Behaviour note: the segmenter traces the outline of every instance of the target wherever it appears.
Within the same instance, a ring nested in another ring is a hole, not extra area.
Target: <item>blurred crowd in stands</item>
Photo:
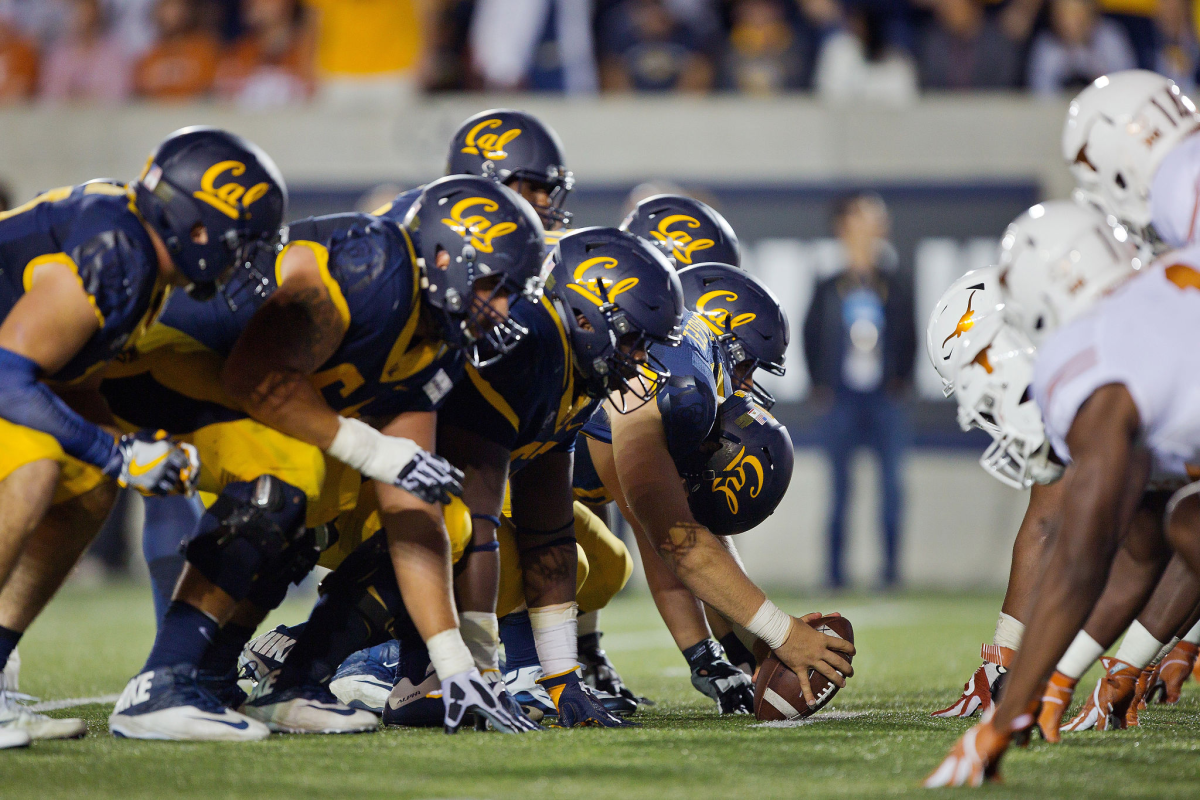
[[[1189,92],[1195,86],[1200,58],[1194,0],[563,0],[0,0],[0,101],[117,103],[133,100],[168,101],[214,99],[250,108],[274,108],[317,98],[369,102],[413,91],[522,90],[583,94],[599,92],[728,92],[762,95],[811,90],[830,102],[901,104],[925,90],[1020,90],[1051,96],[1075,90],[1105,72],[1138,66],[1167,74]]]

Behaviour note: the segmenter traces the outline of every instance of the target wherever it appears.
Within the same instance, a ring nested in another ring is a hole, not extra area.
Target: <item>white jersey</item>
[[[1170,253],[1096,305],[1091,312],[1051,334],[1038,352],[1031,391],[1042,412],[1047,437],[1061,459],[1070,461],[1066,438],[1079,408],[1098,388],[1115,383],[1125,385],[1137,407],[1144,440],[1153,455],[1155,472],[1184,476],[1187,464],[1200,464],[1200,325],[1200,246]]]
[[[1149,202],[1152,224],[1163,242],[1172,248],[1188,247],[1200,237],[1200,134],[1194,134],[1178,144],[1165,156],[1152,181]]]

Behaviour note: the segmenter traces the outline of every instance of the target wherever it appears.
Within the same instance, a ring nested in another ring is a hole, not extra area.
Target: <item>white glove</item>
[[[151,431],[145,430],[135,434],[122,436],[117,445],[117,451],[103,471],[116,479],[121,488],[132,487],[144,495],[193,494],[199,477],[200,465],[197,451],[194,445],[173,441],[164,430]]]
[[[485,683],[479,672],[474,669],[454,675],[442,681],[442,696],[445,710],[444,725],[445,733],[455,734],[463,724],[468,713],[472,713],[487,720],[495,730],[507,733],[518,733],[540,729],[522,714],[514,714],[505,708]]]
[[[410,439],[385,435],[360,420],[340,417],[339,430],[326,453],[356,469],[366,477],[404,489],[428,503],[449,503],[451,494],[461,496],[463,473],[444,459],[421,448]]]

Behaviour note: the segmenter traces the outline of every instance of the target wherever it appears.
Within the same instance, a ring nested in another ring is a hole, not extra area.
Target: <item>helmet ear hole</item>
[[[191,240],[194,244],[203,245],[207,244],[209,240],[209,236],[206,226],[201,222],[197,222],[192,227],[190,233]]]

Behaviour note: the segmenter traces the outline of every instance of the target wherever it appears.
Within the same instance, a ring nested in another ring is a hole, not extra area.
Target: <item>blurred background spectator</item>
[[[1194,0],[0,0],[0,101],[14,102],[39,96],[59,102],[114,102],[131,95],[144,100],[212,99],[250,108],[272,108],[309,101],[375,107],[403,104],[417,92],[479,91],[700,93],[723,92],[762,95],[811,91],[832,104],[904,105],[921,90],[1030,90],[1045,95],[1073,92],[1102,73],[1134,66],[1158,70],[1189,90],[1196,86],[1200,52]]]
[[[1193,17],[1193,5],[1187,0],[1158,0],[1158,9],[1155,17],[1154,40],[1154,60],[1151,68],[1173,79],[1186,94],[1195,90],[1197,69],[1200,64],[1200,46],[1197,42],[1196,28]]]
[[[476,67],[482,77],[482,88],[492,90],[560,91],[570,94],[594,93],[599,85],[594,51],[593,6],[591,0],[477,0],[468,38]]]
[[[1136,67],[1135,55],[1124,26],[1102,16],[1094,0],[1049,0],[1049,27],[1037,35],[1031,50],[1028,71],[1028,82],[1034,92],[1046,95],[1078,91],[1096,78],[1108,72]]]
[[[926,27],[919,47],[919,75],[921,88],[962,90],[975,89],[1012,89],[1018,87],[1022,70],[1022,42],[1029,29],[1017,30],[1015,36],[1001,21],[998,14],[987,14],[984,0],[935,0],[932,7],[933,18]]]
[[[0,102],[8,103],[24,100],[31,96],[36,84],[38,65],[38,54],[34,43],[23,36],[21,30],[11,20],[0,18]]]
[[[607,91],[707,91],[713,87],[715,70],[711,56],[714,44],[707,38],[717,30],[715,13],[707,19],[702,15],[689,19],[671,7],[666,0],[624,0],[600,17],[601,87]],[[697,4],[701,12],[711,10]]]
[[[159,100],[182,100],[203,97],[211,91],[220,52],[220,44],[214,33],[206,26],[200,3],[195,0],[159,0],[152,9],[158,39],[137,62],[134,69],[133,80],[136,93],[145,98]]]
[[[112,36],[109,15],[98,0],[73,0],[71,15],[65,32],[47,47],[43,58],[39,94],[44,99],[54,101],[83,101],[116,102],[125,99],[130,91],[130,70],[126,51],[118,40]]]
[[[828,525],[828,550],[827,585],[834,589],[845,586],[845,536],[852,458],[859,446],[873,449],[879,458],[883,543],[881,586],[888,589],[897,583],[903,500],[900,466],[908,439],[908,423],[899,401],[911,383],[916,342],[910,275],[897,273],[895,252],[888,242],[890,218],[882,198],[871,193],[846,196],[835,205],[833,227],[841,245],[842,271],[817,283],[803,328],[803,345],[813,386],[813,400],[826,411],[821,427],[832,478],[833,494]]]
[[[308,98],[314,87],[313,62],[314,39],[303,9],[296,0],[246,0],[242,9],[243,33],[229,48],[217,68],[216,85],[218,96],[231,100],[244,107],[263,108],[276,107],[302,101]]]

